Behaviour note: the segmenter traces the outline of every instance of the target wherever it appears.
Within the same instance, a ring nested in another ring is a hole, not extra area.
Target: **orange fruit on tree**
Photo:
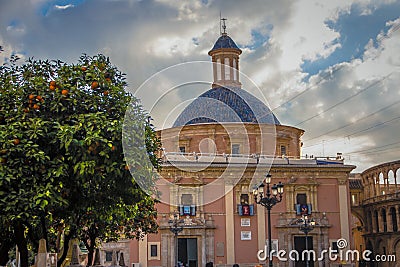
[[[103,93],[106,97],[109,93],[108,91],[104,91]]]
[[[39,94],[37,97],[36,95],[36,99],[40,101],[42,100],[42,98]]]
[[[37,110],[38,109],[41,107],[37,104],[35,104],[34,103],[33,108]]]
[[[21,141],[17,138],[14,138],[13,143],[14,145],[18,145],[20,142]]]
[[[50,84],[50,86],[54,86],[55,87],[56,86],[56,82],[55,81],[51,81]]]
[[[86,66],[82,66],[81,69],[82,71],[86,71],[87,69],[87,67]]]
[[[32,94],[29,95],[29,100],[32,100],[36,97]]]
[[[69,91],[65,89],[63,90],[62,90],[61,94],[65,96],[66,95],[70,92]]]
[[[111,149],[113,151],[115,151],[116,147],[114,146],[112,146]]]
[[[50,85],[49,89],[52,91],[54,91],[56,88],[56,86],[54,85]]]
[[[93,81],[91,85],[91,88],[94,89],[98,88],[99,85],[97,81]]]

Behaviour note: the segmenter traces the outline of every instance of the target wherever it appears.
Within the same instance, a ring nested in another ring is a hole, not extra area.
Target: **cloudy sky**
[[[303,154],[318,156],[333,156],[342,151],[347,163],[357,165],[357,172],[379,163],[399,159],[400,141],[400,0],[351,0],[323,1],[301,0],[297,1],[255,0],[247,1],[187,0],[0,0],[0,43],[5,51],[0,54],[0,63],[4,63],[11,54],[17,54],[23,58],[60,59],[69,63],[76,63],[82,52],[91,55],[102,53],[110,57],[112,63],[128,75],[129,89],[141,98],[145,107],[150,110],[158,128],[168,127],[180,110],[194,98],[209,88],[208,82],[212,80],[208,52],[220,34],[219,21],[220,13],[227,18],[227,32],[243,51],[240,62],[243,77],[247,76],[261,90],[252,92],[268,104],[283,124],[305,129]],[[199,82],[182,86],[188,79]],[[194,61],[206,61],[198,64],[181,64]]]

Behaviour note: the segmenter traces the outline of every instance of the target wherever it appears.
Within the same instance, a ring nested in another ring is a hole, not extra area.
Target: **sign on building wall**
[[[241,240],[251,240],[251,231],[241,231]]]
[[[246,226],[250,226],[250,218],[241,218],[241,226],[248,227]]]

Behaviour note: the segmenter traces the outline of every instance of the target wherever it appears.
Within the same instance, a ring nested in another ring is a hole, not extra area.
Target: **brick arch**
[[[397,232],[398,230],[398,222],[397,218],[398,212],[396,208],[397,207],[392,206],[390,207],[389,208],[389,214],[388,212],[390,219],[391,227],[393,232]]]
[[[375,197],[381,195],[384,190],[385,194],[392,193],[400,190],[400,160],[396,160],[398,161],[389,162],[377,165],[370,168],[364,171],[361,175],[362,179],[363,179],[364,193],[368,198]]]
[[[400,237],[398,237],[398,238],[394,240],[393,245],[392,251],[395,252],[396,257],[397,259],[400,255]]]
[[[388,175],[388,180],[389,184],[395,184],[395,174],[393,170],[391,168],[388,172],[387,177]]]

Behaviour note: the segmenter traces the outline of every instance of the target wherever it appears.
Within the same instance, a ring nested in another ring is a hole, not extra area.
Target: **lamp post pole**
[[[169,220],[169,227],[170,231],[174,234],[175,250],[175,267],[178,267],[178,235],[183,229],[183,227],[181,225],[181,220],[178,219],[178,215],[175,211],[174,216],[174,218]]]
[[[304,215],[301,221],[303,222],[300,225],[300,231],[302,231],[305,235],[305,250],[308,251],[308,233],[312,231],[313,230],[315,225],[315,221],[313,219],[309,219],[307,215]],[[306,267],[309,267],[309,259],[307,256],[306,263]],[[307,254],[308,256],[311,254],[307,253],[306,253],[303,255]]]
[[[267,173],[264,180],[261,184],[257,185],[253,192],[255,203],[261,205],[267,209],[268,223],[268,249],[269,267],[273,266],[271,254],[272,243],[271,224],[271,210],[273,206],[282,201],[283,189],[284,185],[280,182],[278,184],[274,184],[270,189],[271,178],[271,174]],[[266,191],[264,193],[264,187],[266,187]]]

